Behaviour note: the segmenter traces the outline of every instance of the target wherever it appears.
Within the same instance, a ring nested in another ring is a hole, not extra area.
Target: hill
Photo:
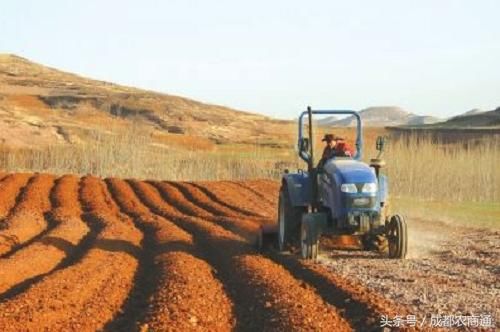
[[[431,116],[421,116],[410,113],[398,107],[388,106],[383,106],[381,107],[371,107],[361,110],[359,113],[363,121],[363,125],[367,127],[379,127],[403,125],[419,125],[433,123],[440,120]],[[341,119],[335,118],[326,118],[318,121],[321,125],[340,126],[356,126],[356,120],[354,116],[350,116]]]
[[[422,125],[409,124],[405,125],[397,126],[398,129],[403,130],[409,129],[412,130],[438,130],[442,129],[451,130],[466,130],[477,132],[481,131],[488,132],[493,132],[497,133],[500,129],[500,107],[497,107],[495,110],[485,111],[474,109],[450,118],[445,121]],[[396,129],[396,126],[393,126],[392,129]]]
[[[0,142],[11,147],[22,147],[31,146],[35,143],[40,146],[58,143],[65,144],[75,144],[86,140],[91,136],[110,134],[120,128],[126,130],[131,126],[145,128],[159,144],[173,140],[185,139],[198,140],[200,144],[237,143],[260,143],[279,142],[288,143],[288,136],[290,122],[275,120],[265,116],[236,110],[226,107],[208,104],[182,97],[144,90],[91,79],[44,66],[14,55],[0,54]]]
[[[494,110],[490,111],[485,111],[473,110],[452,118],[442,123],[436,124],[442,127],[462,127],[466,128],[475,127],[500,127],[500,106]]]

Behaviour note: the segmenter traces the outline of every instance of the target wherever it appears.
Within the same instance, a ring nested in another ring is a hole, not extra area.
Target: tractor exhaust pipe
[[[308,122],[309,126],[308,130],[310,146],[310,157],[308,161],[308,172],[310,176],[312,196],[311,208],[311,212],[317,212],[318,202],[317,174],[317,170],[314,166],[314,139],[313,130],[312,113],[312,109],[309,105],[307,108],[308,114]]]

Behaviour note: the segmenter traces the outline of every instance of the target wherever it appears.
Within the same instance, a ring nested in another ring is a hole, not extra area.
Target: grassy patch
[[[458,202],[436,201],[430,201],[408,197],[394,197],[390,200],[392,201],[393,211],[397,211],[414,217],[437,220],[443,222],[456,224],[464,226],[477,227],[485,227],[495,229],[500,229],[500,203],[496,202]]]

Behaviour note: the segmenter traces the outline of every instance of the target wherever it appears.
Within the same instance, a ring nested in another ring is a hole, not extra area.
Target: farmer
[[[350,148],[342,137],[336,136],[332,134],[326,134],[322,140],[327,143],[323,151],[322,157],[319,163],[320,166],[323,166],[325,162],[333,157],[353,157],[353,152],[352,148]]]

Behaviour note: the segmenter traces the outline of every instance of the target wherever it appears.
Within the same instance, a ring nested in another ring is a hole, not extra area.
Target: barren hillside
[[[440,120],[432,116],[423,116],[410,113],[398,107],[392,106],[380,106],[376,107],[369,107],[358,112],[359,113],[363,121],[364,126],[373,127],[379,127],[401,125],[420,125],[434,123]],[[356,120],[354,116],[350,116],[345,118],[339,119],[335,117],[329,117],[319,121],[320,124],[343,127],[348,126],[356,126]]]
[[[288,141],[283,135],[287,135],[290,124],[286,121],[273,120],[264,116],[235,110],[221,106],[206,104],[185,98],[89,79],[40,65],[14,55],[0,55],[0,141],[11,147],[31,146],[35,141],[38,146],[57,143],[72,144],[85,140],[91,135],[106,134],[110,129],[125,128],[131,124],[147,128],[158,142],[165,142],[175,135],[175,139],[184,138],[195,139],[199,137],[207,143],[247,143],[274,144]]]

